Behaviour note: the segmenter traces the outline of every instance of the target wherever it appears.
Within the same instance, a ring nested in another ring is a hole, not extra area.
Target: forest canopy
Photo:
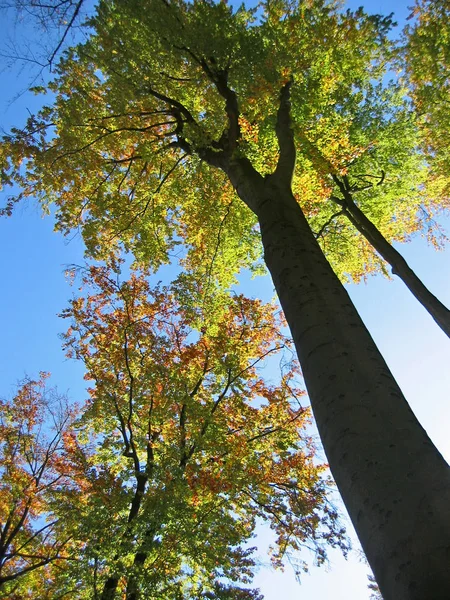
[[[22,194],[40,198],[44,207],[56,204],[57,227],[66,233],[81,227],[89,256],[105,259],[114,245],[132,252],[139,266],[156,268],[170,259],[168,253],[181,243],[186,246],[188,264],[206,265],[214,256],[216,277],[230,285],[224,274],[254,265],[259,253],[254,217],[239,202],[233,202],[233,191],[226,179],[210,171],[226,143],[234,143],[264,177],[276,167],[278,146],[274,128],[281,86],[292,77],[291,109],[297,155],[292,188],[335,271],[343,278],[357,280],[376,270],[387,272],[384,262],[340,210],[341,184],[345,177],[359,207],[390,242],[407,240],[412,233],[422,230],[437,246],[443,241],[434,214],[447,206],[446,176],[430,171],[421,149],[429,146],[425,117],[411,107],[411,89],[403,79],[391,79],[400,51],[390,38],[391,18],[340,10],[336,4],[323,2],[299,3],[268,2],[252,9],[205,2],[170,4],[154,0],[143,12],[135,2],[100,3],[89,25],[95,31],[88,41],[65,53],[56,69],[56,76],[47,87],[34,89],[56,94],[54,103],[29,119],[27,126],[4,139],[4,180],[18,183],[23,189]],[[230,109],[234,108],[234,141],[224,139]],[[10,211],[17,197],[11,197],[5,210]],[[221,230],[220,244],[215,244],[218,226]],[[411,71],[415,68],[411,51]]]
[[[438,247],[446,240],[434,216],[448,208],[446,32],[436,30],[437,22],[448,23],[446,5],[419,2],[401,40],[392,40],[393,16],[372,15],[322,0],[263,2],[256,7],[230,6],[225,2],[145,0],[100,1],[84,25],[85,39],[62,52],[71,24],[78,20],[81,3],[64,2],[55,6],[54,19],[64,14],[62,33],[46,63],[53,69],[49,82],[32,90],[45,98],[43,107],[3,137],[1,148],[2,185],[11,189],[2,212],[8,216],[23,198],[36,198],[66,236],[80,230],[91,266],[86,266],[81,293],[62,314],[72,322],[63,342],[69,355],[82,361],[92,385],[88,402],[74,418],[55,428],[59,453],[69,467],[40,488],[29,446],[45,457],[53,438],[38,446],[44,415],[16,423],[9,415],[26,388],[30,404],[43,382],[29,381],[5,407],[5,445],[23,456],[24,467],[9,474],[10,502],[5,506],[0,583],[12,594],[45,585],[51,593],[103,598],[258,598],[258,591],[247,588],[255,567],[247,544],[260,518],[275,531],[274,565],[307,544],[322,562],[328,545],[346,548],[343,532],[325,494],[329,482],[314,457],[314,446],[304,431],[310,414],[301,403],[300,369],[295,360],[281,359],[275,384],[264,378],[258,368],[292,346],[276,307],[242,295],[236,289],[241,272],[270,273],[293,340],[329,465],[386,600],[420,600],[433,589],[445,599],[450,583],[440,550],[449,525],[441,509],[450,493],[449,468],[412,413],[402,393],[341,284],[378,272],[397,274],[450,337],[450,311],[426,288],[392,244],[420,232]],[[32,556],[22,550],[32,541],[40,547]],[[156,284],[154,278],[169,273],[173,281]],[[408,439],[397,439],[408,423]],[[26,541],[14,542],[23,529]],[[40,530],[42,518],[53,524]],[[18,497],[26,497],[18,513]]]

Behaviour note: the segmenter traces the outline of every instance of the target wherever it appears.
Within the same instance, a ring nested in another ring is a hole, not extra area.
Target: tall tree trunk
[[[335,178],[344,197],[342,199],[333,197],[333,200],[343,207],[343,213],[392,268],[392,273],[398,276],[446,334],[450,338],[450,310],[433,295],[409,266],[401,254],[388,242],[377,228],[366,216],[356,204],[353,199],[351,192],[344,183]]]
[[[233,164],[229,170],[230,179],[239,195],[257,215],[261,229],[265,260],[271,274],[295,343],[317,425],[331,470],[385,600],[448,600],[450,596],[450,469],[415,417],[346,292],[325,258],[291,190],[290,181],[281,170],[263,180],[245,159]]]

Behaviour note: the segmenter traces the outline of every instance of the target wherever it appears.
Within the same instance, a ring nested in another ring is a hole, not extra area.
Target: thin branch
[[[170,176],[175,170],[181,162],[188,155],[184,154],[180,157],[179,157],[175,163],[164,176],[163,178],[154,191],[149,194],[149,198],[144,207],[135,214],[127,224],[127,225],[118,231],[111,235],[108,241],[110,242],[112,241],[130,228],[134,221],[143,216],[146,212],[154,196],[159,193],[162,187],[167,180]]]
[[[316,239],[317,239],[322,236],[326,228],[332,223],[334,219],[343,214],[346,212],[345,208],[343,208],[343,209],[334,214],[325,222],[317,233],[314,233]],[[334,200],[334,197],[331,198]]]
[[[61,48],[65,40],[79,13],[84,0],[79,0],[76,6],[72,16],[66,27],[60,40],[57,46],[54,51],[51,55],[48,61],[48,65],[51,71],[52,64],[57,54]]]
[[[233,198],[229,203],[226,208],[225,213],[220,223],[217,234],[217,238],[216,243],[211,261],[208,267],[207,274],[207,279],[206,290],[208,289],[211,281],[212,271],[215,260],[218,254],[221,242],[221,238],[223,229],[226,221],[231,211],[231,209],[235,199]]]
[[[290,424],[298,419],[306,411],[302,408],[296,412],[292,418],[283,423],[279,426],[274,428],[273,427],[267,428],[259,434],[256,435],[246,440],[248,444],[249,443],[272,434],[273,433],[283,430],[285,426]]]

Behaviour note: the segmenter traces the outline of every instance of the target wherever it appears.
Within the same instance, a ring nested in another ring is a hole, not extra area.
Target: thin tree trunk
[[[450,338],[450,310],[433,295],[409,266],[403,257],[384,237],[374,224],[370,221],[353,200],[351,192],[344,183],[335,178],[343,194],[343,199],[334,198],[332,199],[344,208],[343,213],[392,268],[392,273],[398,276],[446,334]]]
[[[128,519],[128,525],[129,527],[139,513],[148,480],[148,475],[137,475],[137,486],[130,508]],[[116,573],[107,578],[102,591],[101,600],[114,600],[116,593],[120,577]],[[119,554],[115,559],[121,558]],[[128,530],[126,534],[130,534]],[[123,539],[121,543],[123,545]]]
[[[385,600],[448,600],[450,596],[450,469],[415,417],[346,292],[325,258],[290,188],[290,181],[281,170],[263,180],[247,161],[241,159],[229,168],[229,176],[239,195],[257,215],[261,229],[265,260],[271,274],[295,343],[317,425],[332,472]]]

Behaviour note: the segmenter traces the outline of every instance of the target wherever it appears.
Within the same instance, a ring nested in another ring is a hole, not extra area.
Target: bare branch
[[[76,5],[73,13],[71,18],[66,27],[60,40],[55,49],[51,55],[48,61],[48,65],[51,70],[51,68],[54,60],[56,56],[60,50],[65,41],[67,36],[75,21],[79,13],[84,0],[79,0]]]

